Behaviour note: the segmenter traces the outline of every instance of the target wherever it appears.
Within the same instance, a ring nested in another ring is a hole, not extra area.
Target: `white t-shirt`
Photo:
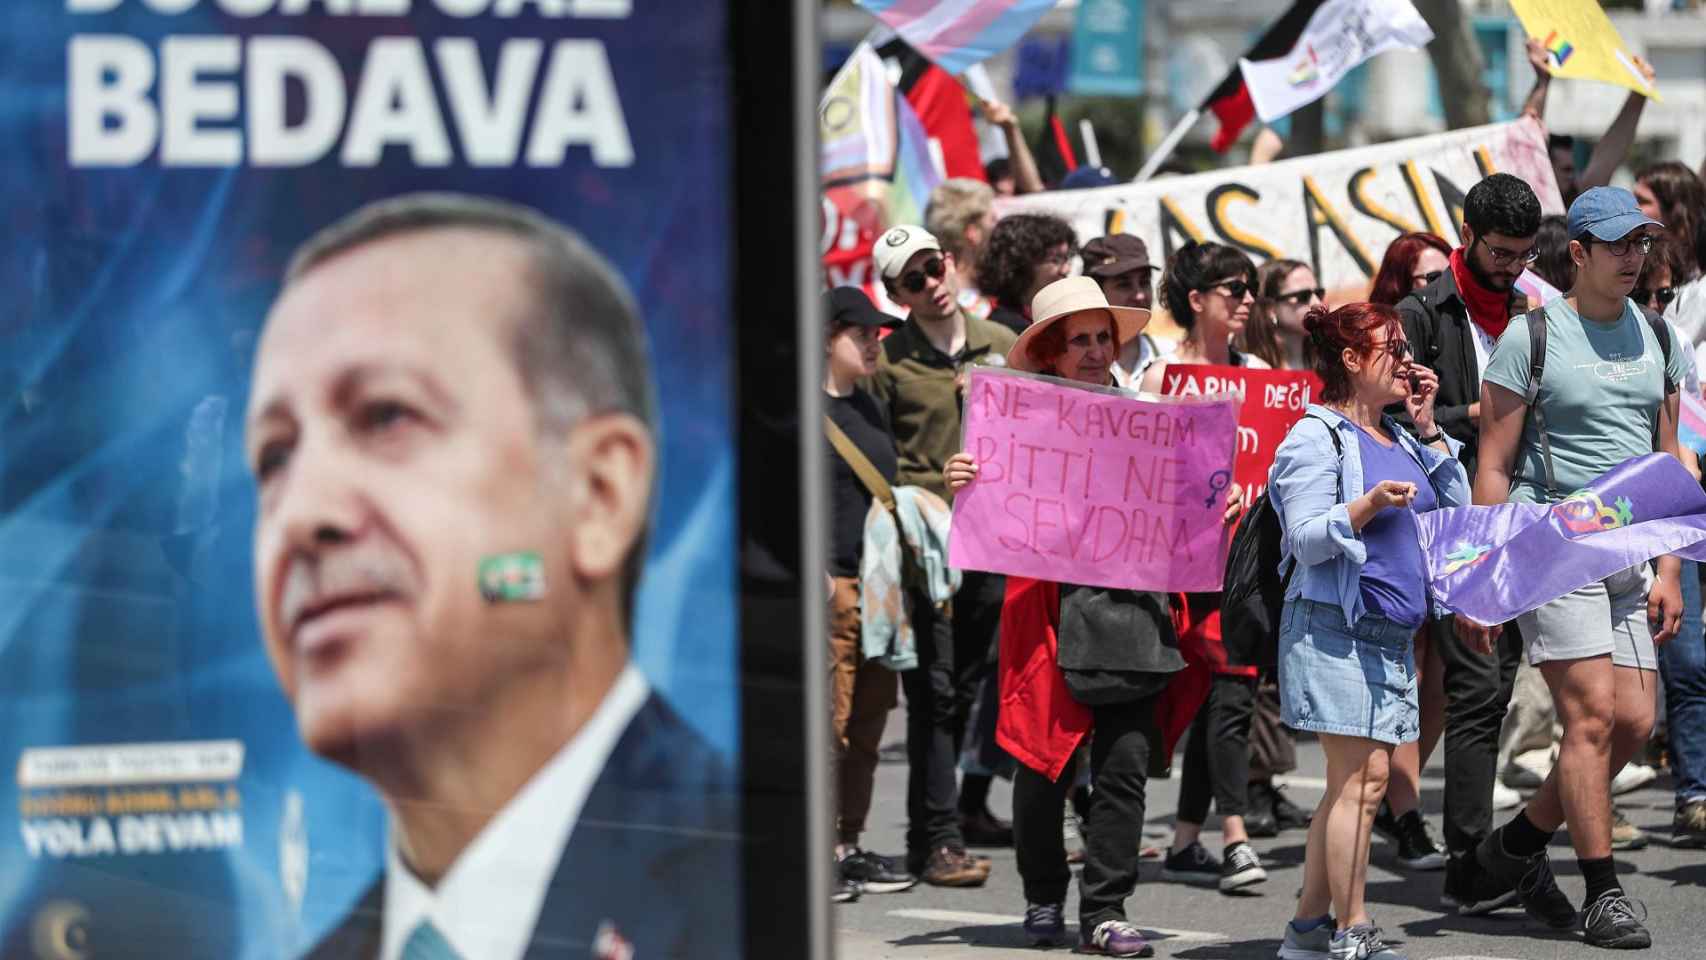
[[[1706,342],[1706,275],[1677,288],[1675,297],[1663,314],[1679,330],[1687,341],[1696,344]]]

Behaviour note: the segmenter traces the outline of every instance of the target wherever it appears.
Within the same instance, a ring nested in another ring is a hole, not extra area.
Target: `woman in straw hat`
[[[1093,730],[1090,752],[1094,786],[1086,823],[1086,858],[1081,878],[1079,950],[1087,954],[1143,958],[1154,953],[1135,926],[1126,921],[1124,906],[1137,881],[1149,757],[1159,737],[1155,697],[1170,672],[1183,665],[1173,644],[1173,628],[1165,594],[1099,590],[1009,576],[1000,642],[998,743],[1019,761],[1013,797],[1016,854],[1027,901],[1024,929],[1039,943],[1056,943],[1065,936],[1064,901],[1070,876],[1061,828],[1066,799],[1073,784],[1075,751]],[[1092,387],[1115,387],[1112,368],[1122,345],[1138,336],[1150,316],[1147,310],[1111,306],[1093,278],[1073,276],[1039,290],[1032,304],[1033,321],[1007,355],[1007,366]],[[1137,645],[1153,688],[1121,691],[1114,702],[1082,703],[1075,699],[1057,662],[1062,602],[1083,604],[1088,618],[1111,602],[1118,603],[1128,629],[1119,636],[1121,645]],[[977,464],[962,452],[949,459],[943,473],[948,486],[955,491],[976,480]],[[1227,516],[1240,510],[1241,492],[1233,490]]]

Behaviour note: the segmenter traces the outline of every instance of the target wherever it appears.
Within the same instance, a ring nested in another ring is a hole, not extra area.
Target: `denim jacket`
[[[1366,545],[1352,528],[1346,504],[1364,494],[1364,480],[1356,427],[1339,413],[1314,403],[1279,445],[1269,476],[1269,497],[1283,531],[1281,574],[1295,562],[1297,569],[1286,590],[1287,602],[1298,598],[1340,605],[1347,624],[1354,625],[1365,612],[1360,589],[1361,567],[1367,559]],[[1448,435],[1444,439],[1451,452],[1448,456],[1420,443],[1389,416],[1384,416],[1383,425],[1425,470],[1441,508],[1467,505],[1472,501],[1467,473],[1457,457],[1463,445]],[[1342,452],[1336,459],[1329,429],[1337,431]]]

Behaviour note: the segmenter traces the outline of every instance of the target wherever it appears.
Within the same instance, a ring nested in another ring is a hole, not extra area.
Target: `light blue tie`
[[[423,920],[413,929],[404,946],[401,955],[401,960],[461,960],[460,955],[429,920]]]

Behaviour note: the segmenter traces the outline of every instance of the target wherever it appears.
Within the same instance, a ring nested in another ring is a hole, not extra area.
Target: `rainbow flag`
[[[834,78],[820,102],[821,175],[825,192],[854,193],[877,203],[884,225],[921,223],[929,195],[942,178],[932,157],[924,127],[908,102],[889,84],[883,63],[869,45],[861,44]]]
[[[1681,444],[1693,450],[1700,455],[1706,456],[1706,400],[1683,389],[1680,393],[1681,401],[1678,428],[1678,439]]]
[[[897,32],[915,49],[952,75],[958,76],[968,68],[1012,46],[1050,9],[1056,5],[1057,0],[856,0],[859,4]]]
[[[1566,40],[1559,38],[1557,30],[1552,30],[1543,41],[1543,45],[1551,56],[1556,67],[1562,68],[1567,60],[1574,52],[1574,47]]]

